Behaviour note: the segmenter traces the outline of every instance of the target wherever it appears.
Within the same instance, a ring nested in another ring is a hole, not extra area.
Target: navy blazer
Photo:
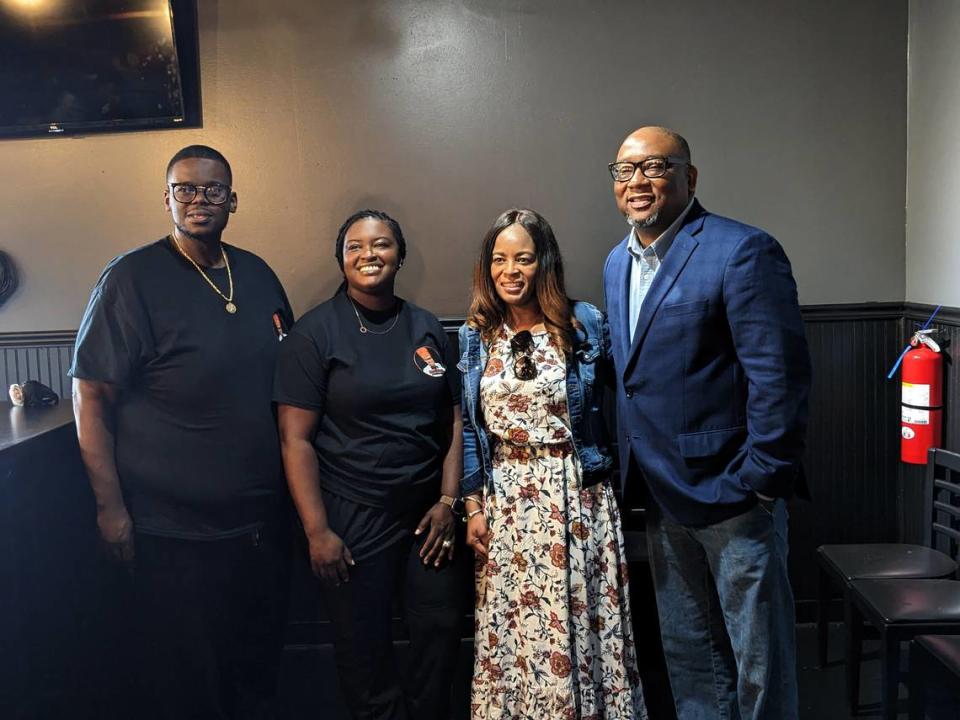
[[[800,464],[807,421],[810,363],[791,266],[780,244],[765,231],[707,212],[696,200],[666,254],[643,303],[632,343],[629,337],[629,282],[632,259],[627,248],[628,236],[612,250],[605,264],[604,283],[617,385],[618,438],[622,482],[626,482],[631,454],[654,500],[669,516],[686,525],[704,525],[736,515],[755,503],[755,492],[779,498],[806,491]]]

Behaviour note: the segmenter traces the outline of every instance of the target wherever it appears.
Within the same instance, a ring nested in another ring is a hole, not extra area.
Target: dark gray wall
[[[19,258],[24,287],[0,312],[0,331],[74,329],[97,273],[113,254],[163,235],[169,226],[161,205],[165,160],[182,145],[200,141],[220,147],[234,163],[240,207],[228,230],[228,240],[259,252],[276,268],[300,313],[330,293],[339,279],[330,252],[340,220],[359,206],[379,206],[397,215],[411,241],[411,256],[401,275],[400,291],[441,315],[461,315],[467,306],[471,266],[480,237],[498,211],[522,203],[542,211],[554,225],[566,256],[571,294],[600,301],[600,274],[605,253],[626,231],[614,207],[606,168],[625,133],[646,122],[672,125],[689,137],[700,172],[700,197],[708,208],[764,226],[782,240],[793,262],[804,304],[904,298],[907,1],[745,0],[739,2],[616,0],[366,0],[350,2],[202,1],[200,12],[205,127],[201,130],[0,143],[0,246]]]

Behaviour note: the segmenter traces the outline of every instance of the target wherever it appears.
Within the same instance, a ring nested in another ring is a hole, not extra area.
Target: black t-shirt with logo
[[[115,258],[105,269],[93,291],[78,333],[74,360],[70,372],[73,377],[112,383],[120,389],[116,411],[116,462],[125,500],[138,531],[162,536],[197,539],[227,537],[247,531],[265,520],[284,503],[285,489],[275,418],[271,401],[273,373],[279,342],[272,315],[279,313],[287,327],[293,318],[283,288],[268,264],[252,253],[226,245],[234,286],[235,315],[226,312],[225,302],[166,238]],[[226,294],[229,285],[226,269],[204,269],[209,278]]]
[[[418,521],[423,511],[439,498],[442,466],[454,405],[460,402],[459,374],[451,358],[447,337],[436,316],[402,299],[389,311],[372,312],[353,302],[341,291],[303,316],[281,345],[274,384],[274,401],[319,412],[320,420],[314,441],[330,525],[346,542],[355,556],[382,547],[394,538],[403,517]],[[363,334],[356,312],[370,331]]]

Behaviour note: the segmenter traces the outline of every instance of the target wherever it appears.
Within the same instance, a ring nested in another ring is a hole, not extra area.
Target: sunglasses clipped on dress
[[[537,367],[532,357],[532,352],[534,348],[533,336],[528,329],[517,333],[510,339],[510,346],[513,357],[513,371],[517,379],[525,381],[535,379],[538,373]]]

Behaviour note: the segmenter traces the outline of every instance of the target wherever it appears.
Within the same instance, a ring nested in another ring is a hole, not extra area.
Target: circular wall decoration
[[[2,306],[14,293],[18,287],[19,281],[16,265],[11,257],[5,252],[0,249],[0,306]]]

